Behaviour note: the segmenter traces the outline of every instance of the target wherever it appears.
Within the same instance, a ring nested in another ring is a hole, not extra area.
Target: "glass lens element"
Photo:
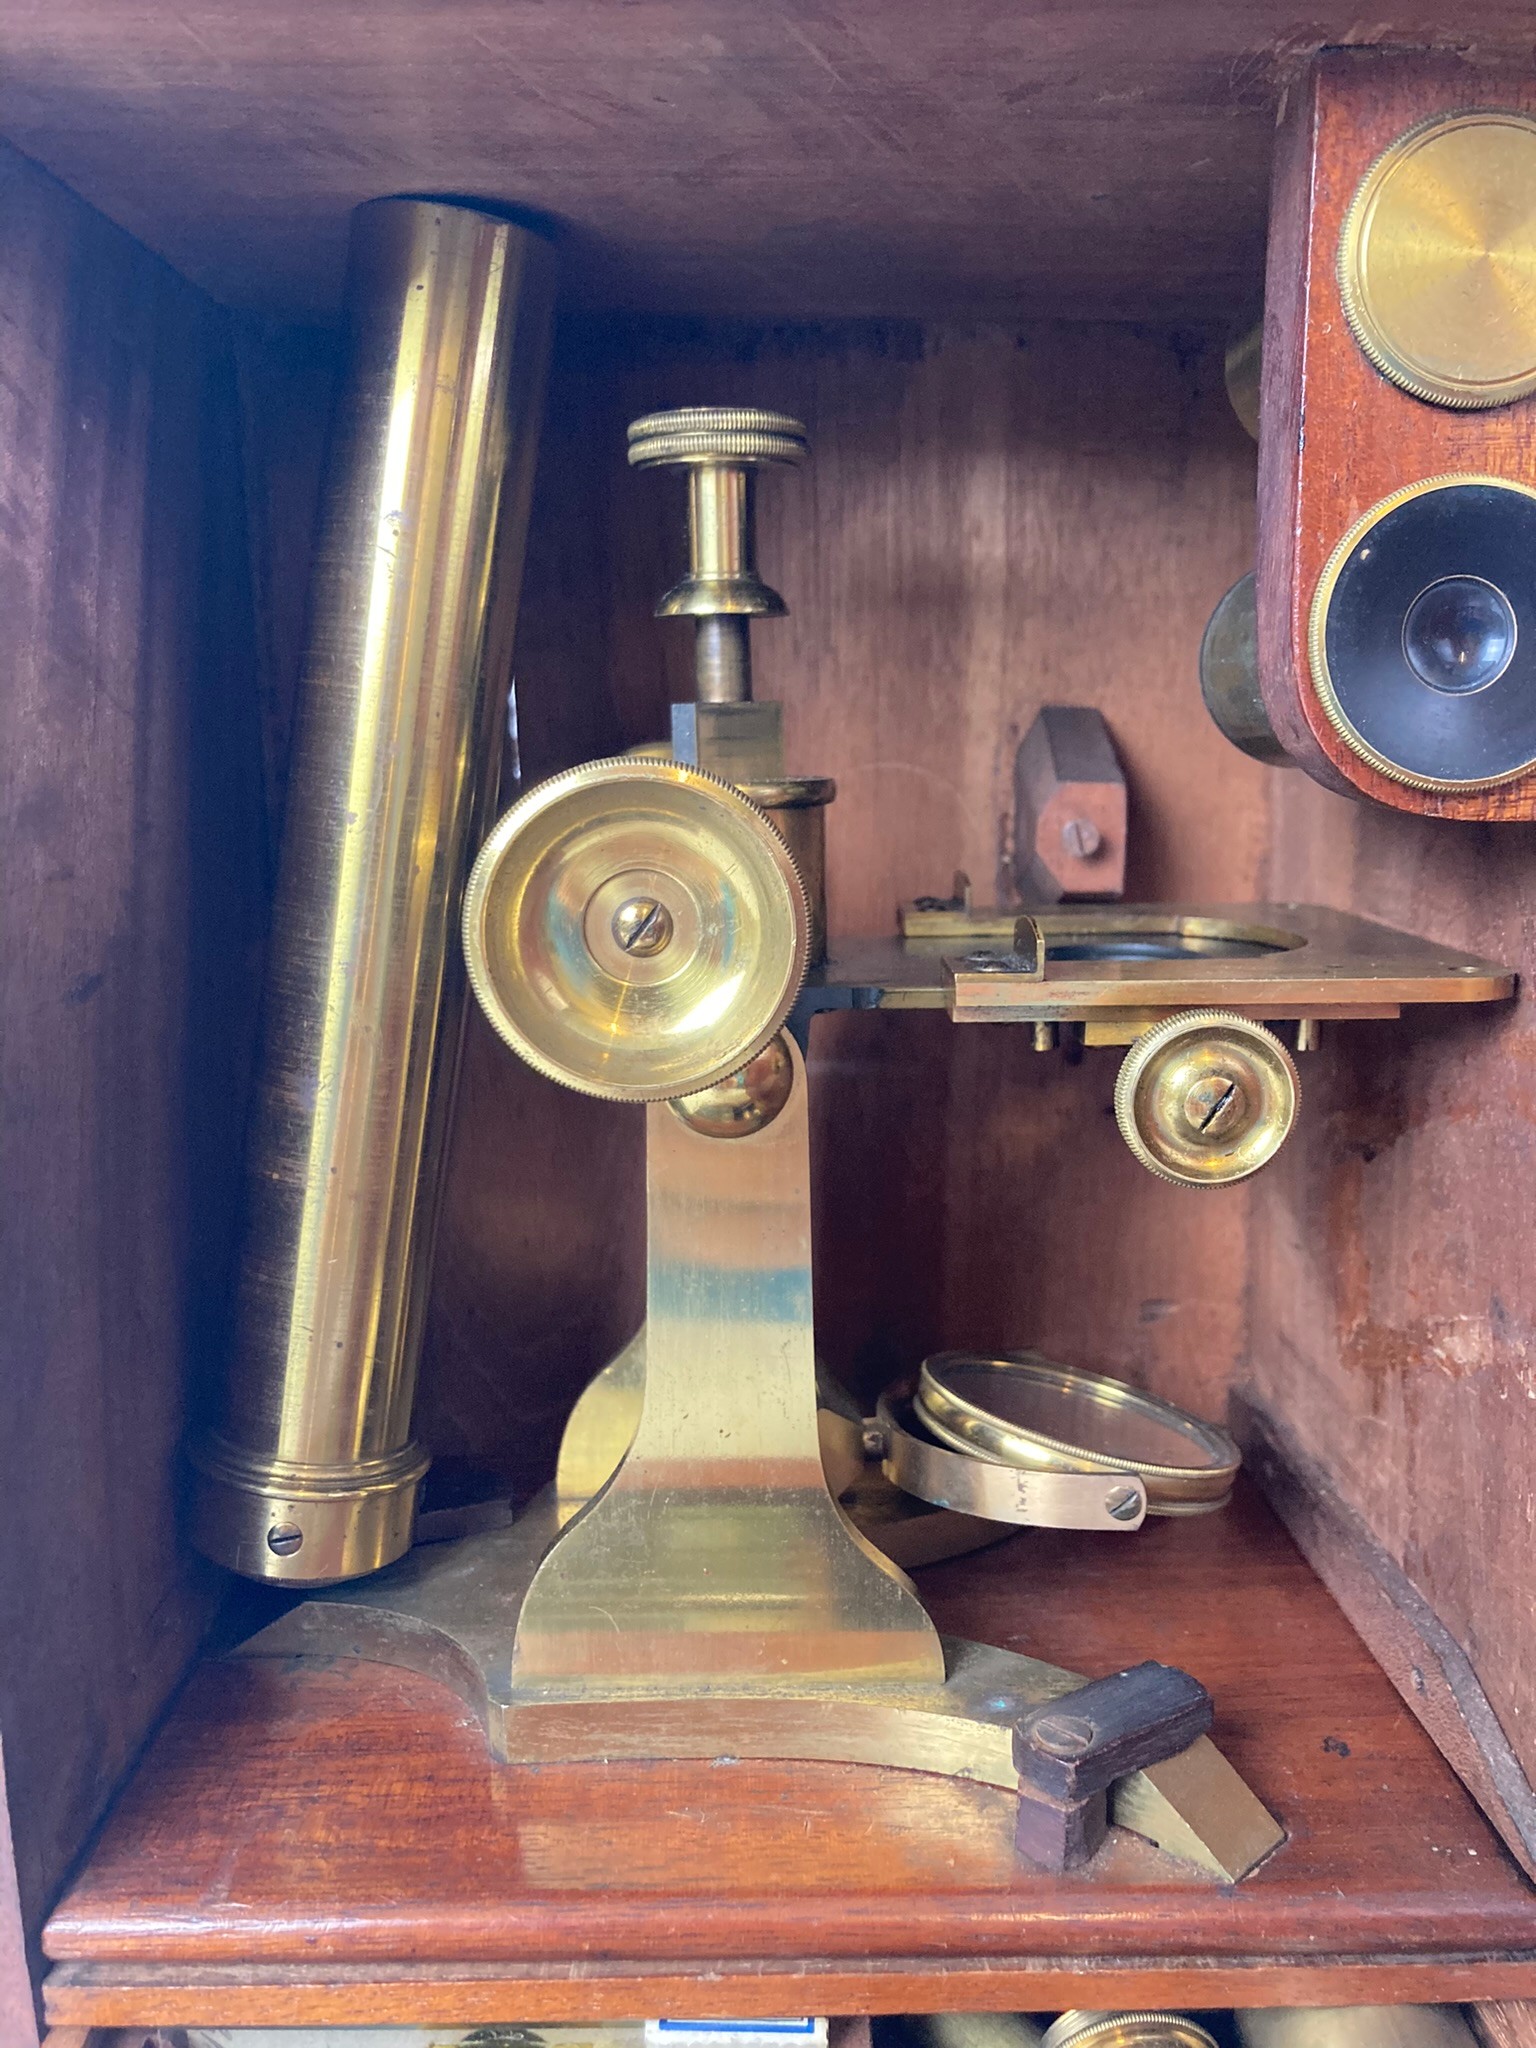
[[[1405,617],[1402,638],[1404,656],[1419,679],[1435,690],[1454,695],[1470,694],[1488,686],[1505,672],[1516,650],[1517,626],[1514,611],[1501,589],[1479,577],[1460,575],[1440,579],[1426,587],[1414,600]]]

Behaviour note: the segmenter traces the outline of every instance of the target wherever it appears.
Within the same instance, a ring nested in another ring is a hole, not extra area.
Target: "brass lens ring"
[[[1212,1512],[1227,1502],[1242,1456],[1228,1433],[1151,1394],[1104,1375],[1059,1365],[1032,1351],[987,1356],[959,1351],[931,1356],[921,1367],[915,1405],[921,1420],[944,1445],[992,1462],[1040,1472],[1122,1473],[1139,1475],[1145,1483],[1148,1514],[1175,1516]]]

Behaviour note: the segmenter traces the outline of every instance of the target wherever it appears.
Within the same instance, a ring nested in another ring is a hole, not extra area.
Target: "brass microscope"
[[[806,460],[805,428],[776,412],[698,407],[647,416],[629,427],[628,462],[687,474],[690,569],[657,609],[695,623],[696,699],[675,707],[670,744],[574,768],[525,793],[489,832],[462,895],[463,953],[475,997],[505,1043],[546,1077],[599,1097],[646,1104],[647,1306],[645,1326],[581,1399],[566,1430],[556,1483],[508,1528],[411,1551],[413,1508],[426,1461],[409,1428],[437,1140],[450,1090],[457,859],[471,838],[474,705],[504,685],[491,635],[438,661],[429,634],[372,672],[360,655],[351,720],[337,716],[334,620],[363,617],[360,646],[394,645],[352,602],[344,555],[323,552],[308,690],[330,709],[303,729],[279,906],[276,1009],[251,1164],[256,1222],[248,1239],[239,1346],[222,1412],[194,1445],[194,1532],[207,1553],[251,1577],[319,1590],[243,1645],[247,1654],[339,1651],[409,1665],[458,1687],[507,1763],[716,1756],[829,1760],[965,1776],[1018,1791],[1020,1853],[1062,1871],[1092,1858],[1111,1819],[1230,1882],[1281,1844],[1284,1832],[1208,1740],[1212,1703],[1193,1677],[1157,1663],[1093,1680],[981,1644],[941,1639],[903,1568],[1033,1524],[1131,1538],[1147,1515],[1219,1511],[1239,1462],[1226,1433],[1135,1389],[1022,1352],[932,1357],[866,1416],[817,1371],[812,1314],[807,1046],[820,1011],[930,1008],[960,1024],[1023,1024],[1041,1048],[1063,1035],[1127,1047],[1115,1105],[1126,1143],[1153,1173],[1194,1188],[1244,1179],[1275,1153],[1298,1110],[1297,1065],[1276,1024],[1305,1048],[1320,1022],[1507,995],[1503,970],[1348,917],[1296,907],[1064,905],[976,912],[963,894],[907,907],[899,932],[828,947],[823,834],[832,780],[786,773],[779,708],[752,696],[750,623],[785,609],[755,567],[752,498],[760,474]],[[406,345],[406,294],[490,291],[489,243],[522,261],[522,291],[480,318],[522,412],[477,420],[496,463],[462,462],[458,488],[525,503],[540,356],[540,250],[524,232],[465,208],[387,201],[359,219],[352,300],[362,334],[390,333],[396,350],[357,346],[331,503],[365,539],[389,511],[385,466],[362,462],[372,376]],[[462,711],[434,768],[386,769],[368,675],[391,674],[402,731],[439,732],[433,690]],[[409,385],[417,403],[465,407],[487,379],[465,340],[463,360]],[[437,571],[406,551],[368,602],[408,610]],[[338,843],[349,884],[315,907],[317,870]],[[452,532],[452,479],[421,485]],[[381,1064],[379,1020],[404,1017],[394,1058]],[[349,803],[339,842],[321,827]]]

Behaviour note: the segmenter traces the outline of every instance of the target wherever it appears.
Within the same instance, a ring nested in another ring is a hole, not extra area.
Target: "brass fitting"
[[[755,564],[754,509],[755,470],[766,466],[798,467],[809,453],[805,426],[785,415],[754,409],[696,407],[651,414],[634,421],[628,429],[628,461],[636,468],[682,467],[688,474],[689,573],[660,600],[656,617],[690,616],[696,622],[696,696],[702,704],[746,703],[751,700],[749,620],[786,613],[784,600],[760,579]]]

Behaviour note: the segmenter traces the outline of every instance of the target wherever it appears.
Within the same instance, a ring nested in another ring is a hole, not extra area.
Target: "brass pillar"
[[[248,1155],[248,1193],[234,1347],[217,1422],[194,1443],[194,1539],[211,1558],[255,1578],[313,1584],[370,1573],[407,1550],[425,1458],[410,1429],[425,1288],[464,999],[456,930],[467,860],[492,803],[548,351],[554,268],[548,245],[519,226],[468,206],[403,199],[372,202],[354,216],[347,288],[348,354],[334,425],[315,569],[265,1000],[262,1060]]]

